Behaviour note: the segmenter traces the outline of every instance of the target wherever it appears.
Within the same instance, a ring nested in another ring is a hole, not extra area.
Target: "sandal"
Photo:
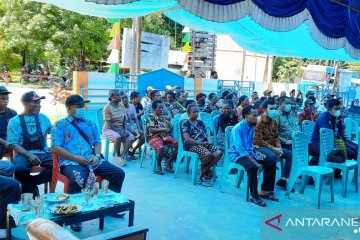
[[[165,167],[164,170],[170,173],[174,173],[174,170],[170,167]]]
[[[163,171],[161,170],[163,169],[156,169],[155,173],[159,175],[164,175]]]
[[[266,203],[260,198],[256,199],[254,198],[250,198],[250,202],[251,202],[257,205],[258,206],[262,207],[266,207]]]
[[[267,200],[275,202],[279,202],[279,198],[276,197],[274,193],[275,192],[268,192],[267,194],[263,195],[261,195],[259,194],[260,197]]]

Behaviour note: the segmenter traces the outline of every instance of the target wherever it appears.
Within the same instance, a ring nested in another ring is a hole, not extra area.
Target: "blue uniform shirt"
[[[241,122],[235,125],[231,132],[229,144],[229,154],[230,160],[231,162],[235,162],[240,158],[247,156],[249,156],[255,159],[257,158],[254,152],[253,137],[254,139],[254,127],[252,126],[250,127],[246,121],[247,120],[242,120]]]
[[[94,156],[92,149],[83,137],[79,133],[76,128],[69,123],[70,122],[74,121],[85,134],[88,138],[92,146],[101,144],[100,135],[96,124],[90,120],[86,119],[75,120],[73,117],[69,116],[68,117],[60,120],[55,123],[52,129],[51,133],[52,143],[52,147],[56,146],[60,146],[64,148],[74,155],[84,156],[83,157],[88,160]],[[71,160],[63,159],[59,157],[59,166],[78,165],[78,163]]]

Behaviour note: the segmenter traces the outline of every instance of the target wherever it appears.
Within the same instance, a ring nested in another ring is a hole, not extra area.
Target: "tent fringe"
[[[328,37],[321,32],[317,27],[310,14],[309,19],[306,23],[307,26],[310,33],[312,37],[318,44],[327,49],[334,50],[342,48],[344,48],[347,53],[352,57],[356,59],[360,59],[360,50],[356,48],[353,47],[349,42],[346,37],[338,38],[332,38]]]
[[[236,3],[229,5],[223,5],[215,4],[202,0],[178,0],[178,2],[185,10],[194,14],[200,17],[209,21],[213,21],[222,23],[232,21],[238,20],[244,17],[249,14],[249,0],[244,1]]]
[[[307,9],[305,9],[301,12],[291,17],[282,18],[278,17],[274,17],[267,14],[254,3],[251,1],[249,1],[250,10],[251,10],[250,14],[249,14],[252,19],[257,23],[265,28],[269,29],[270,30],[280,32],[285,31],[289,31],[300,26],[304,21],[308,19],[310,14],[309,13]]]

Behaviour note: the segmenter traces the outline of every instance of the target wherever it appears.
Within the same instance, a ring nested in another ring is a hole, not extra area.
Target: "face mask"
[[[284,108],[285,113],[286,112],[290,112],[292,107],[290,104],[286,104]]]
[[[83,118],[84,118],[85,114],[85,108],[78,108],[74,110],[76,111],[75,112],[74,117],[78,119]]]
[[[272,119],[275,119],[277,116],[278,111],[275,109],[271,110],[268,112],[268,117]]]
[[[247,101],[243,102],[244,107],[245,106],[248,106],[249,105],[249,101]]]
[[[333,116],[338,117],[341,115],[341,111],[340,110],[336,110],[335,112],[334,110]]]

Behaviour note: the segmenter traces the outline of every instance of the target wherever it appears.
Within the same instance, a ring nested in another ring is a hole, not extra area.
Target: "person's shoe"
[[[78,232],[80,232],[82,227],[82,223],[78,223],[70,225],[70,227],[73,231]]]
[[[314,180],[311,176],[308,181],[308,185],[315,185],[315,184]]]
[[[279,179],[276,184],[276,186],[285,191],[287,190],[287,181],[283,179]],[[295,192],[295,191],[294,187],[291,191],[291,192]]]
[[[128,152],[128,154],[130,157],[134,156],[135,153],[131,148]]]
[[[341,170],[337,169],[334,171],[334,178],[337,179],[342,179]]]
[[[40,196],[38,186],[36,186],[33,191],[33,199],[35,199],[35,197]]]
[[[118,157],[118,163],[120,167],[125,167],[126,165],[126,160],[120,157]]]
[[[124,212],[119,212],[121,213],[117,213],[110,216],[112,217],[117,218],[124,218],[125,214]]]

